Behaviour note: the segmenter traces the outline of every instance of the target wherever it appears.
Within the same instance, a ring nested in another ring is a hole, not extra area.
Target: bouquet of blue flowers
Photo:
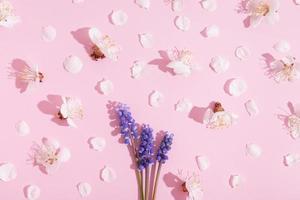
[[[132,115],[128,106],[124,104],[118,104],[115,108],[119,124],[119,128],[124,144],[128,145],[128,148],[133,156],[133,161],[135,164],[135,169],[139,191],[140,196],[140,200],[155,200],[158,183],[159,178],[162,166],[168,159],[167,154],[171,147],[173,140],[173,135],[165,131],[164,135],[156,152],[154,143],[153,130],[149,125],[143,124],[139,129],[138,125]],[[153,183],[152,185],[149,183]]]

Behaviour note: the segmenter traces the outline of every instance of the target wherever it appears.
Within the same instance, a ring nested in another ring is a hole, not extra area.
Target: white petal
[[[250,18],[250,26],[255,28],[256,27],[262,22],[263,18],[262,16],[251,15]]]
[[[188,99],[184,98],[180,100],[179,100],[177,104],[176,103],[176,107],[175,110],[179,112],[190,112],[191,108],[192,110],[193,105],[191,101]]]
[[[12,163],[5,163],[1,165],[0,166],[0,180],[5,181],[3,182],[8,182],[14,180],[17,176],[16,168],[15,167]]]
[[[236,48],[235,52],[235,56],[241,60],[244,60],[248,58],[250,54],[250,53],[249,49],[243,46],[240,46]]]
[[[89,196],[92,190],[92,188],[90,184],[85,182],[82,182],[78,184],[77,187],[78,191],[81,196],[81,197],[85,197]]]
[[[114,89],[114,85],[113,85],[112,81],[103,79],[103,80],[99,82],[99,88],[101,93],[105,95],[108,95],[112,93]]]
[[[174,73],[178,75],[182,75],[187,77],[188,76],[191,74],[192,70],[191,66],[187,65],[180,61],[178,61],[174,60],[176,61],[171,61],[167,66],[167,67],[172,68]]]
[[[101,171],[101,175],[100,175],[102,180],[105,182],[109,182],[108,183],[115,181],[113,180],[116,180],[117,176],[116,172],[114,171],[115,170],[109,167],[104,167]]]
[[[135,61],[131,69],[131,74],[132,78],[136,79],[140,78],[143,72],[146,65],[146,62],[142,61]]]
[[[300,0],[294,0],[294,2],[296,5],[300,5]]]
[[[73,119],[71,118],[67,118],[67,122],[69,126],[73,128],[77,128],[77,126]]]
[[[247,88],[247,85],[245,81],[241,79],[235,79],[231,81],[229,85],[229,93],[233,96],[239,96],[246,92]]]
[[[219,36],[220,32],[219,27],[215,25],[211,25],[211,26],[206,27],[204,31],[204,36],[208,38],[214,38]]]
[[[182,16],[177,16],[175,20],[175,24],[178,29],[183,31],[187,31],[189,30],[191,25],[191,21],[188,17]]]
[[[210,65],[216,73],[223,73],[227,71],[230,65],[230,63],[225,57],[221,56],[216,56],[211,59]]]
[[[142,8],[147,9],[151,8],[150,7],[150,3],[151,4],[150,0],[135,0],[135,3]]]
[[[55,40],[57,33],[56,34],[56,29],[52,26],[46,26],[42,28],[42,39],[46,42],[50,42]]]
[[[153,40],[153,35],[149,33],[142,33],[144,34],[139,34],[139,40],[141,44],[144,48],[152,48],[153,46],[154,38]]]
[[[154,91],[150,94],[149,99],[150,101],[149,102],[152,107],[158,107],[163,103],[164,99],[164,95],[158,91]]]
[[[290,51],[290,47],[291,48],[289,43],[285,40],[282,40],[278,42],[272,47],[278,52],[281,53],[286,53]]]
[[[37,200],[40,196],[41,192],[40,188],[36,185],[30,185],[26,187],[25,190],[25,195],[28,200]]]
[[[128,19],[128,16],[124,11],[120,10],[116,10],[115,12],[114,10],[111,16],[112,23],[115,25],[121,26],[125,24],[126,23]]]
[[[69,149],[67,148],[63,148],[60,150],[59,159],[61,162],[68,162],[66,161],[70,160],[71,156],[71,153]]]
[[[216,0],[202,0],[201,2],[202,8],[208,11],[212,12],[216,10],[217,8],[217,4]]]
[[[250,116],[254,116],[258,115],[259,111],[258,107],[254,100],[249,100],[245,103],[245,107],[247,111]]]
[[[176,12],[179,12],[183,10],[183,1],[185,0],[172,0],[172,10]]]
[[[44,145],[50,148],[58,149],[60,146],[60,144],[57,140],[53,139],[43,138],[42,141]]]
[[[230,186],[233,188],[234,188],[240,185],[241,181],[241,177],[238,175],[231,175],[229,181]]]
[[[79,3],[83,3],[85,1],[83,0],[72,0],[72,2],[76,4]]]
[[[95,150],[98,151],[103,151],[106,146],[106,140],[104,138],[100,137],[93,137],[95,138],[91,138],[89,141],[90,147]]]
[[[90,28],[88,33],[89,35],[90,40],[95,44],[97,44],[101,41],[102,37],[102,33],[96,28]]]
[[[293,154],[288,154],[284,156],[284,164],[287,166],[292,166],[300,162],[300,155],[295,153],[291,153]]]
[[[82,70],[83,64],[79,57],[71,55],[72,56],[67,57],[64,61],[63,65],[64,65],[65,70],[71,73],[76,74],[80,72]]]
[[[262,151],[261,147],[256,144],[250,143],[251,144],[247,144],[246,147],[246,151],[247,155],[251,156],[255,158],[260,157],[262,153]]]
[[[24,136],[29,134],[30,132],[30,127],[26,122],[22,120],[23,121],[20,121],[15,125],[16,129],[20,136]]]
[[[212,118],[213,114],[214,114],[212,109],[210,108],[208,108],[205,112],[203,118],[203,124],[208,124],[209,123],[211,118]]]
[[[196,159],[197,164],[199,169],[202,171],[204,171],[208,169],[210,165],[210,162],[206,156],[197,156]]]
[[[18,16],[11,15],[11,16],[6,17],[5,20],[0,20],[0,26],[2,26],[8,28],[12,28],[13,26],[21,21],[21,18]]]

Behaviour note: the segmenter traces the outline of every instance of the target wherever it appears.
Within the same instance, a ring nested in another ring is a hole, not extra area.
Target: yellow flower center
[[[255,14],[261,16],[265,16],[269,13],[270,9],[270,6],[268,4],[264,3],[260,3],[255,9]]]

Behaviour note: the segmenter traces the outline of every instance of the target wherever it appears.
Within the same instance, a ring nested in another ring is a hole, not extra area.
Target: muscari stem
[[[162,165],[163,164],[159,163],[155,178],[154,188],[153,191],[152,200],[155,200],[156,199],[156,195],[158,183],[159,178],[161,170]]]
[[[148,200],[149,196],[149,183],[150,185],[149,179],[150,181],[149,167],[146,167],[145,172],[146,176],[145,174],[145,200]]]

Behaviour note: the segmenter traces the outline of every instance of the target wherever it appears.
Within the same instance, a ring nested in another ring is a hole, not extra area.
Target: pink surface
[[[300,180],[299,166],[287,167],[283,165],[283,156],[289,153],[300,153],[299,142],[290,137],[277,115],[289,113],[288,102],[297,103],[300,99],[300,82],[277,84],[266,76],[262,54],[269,53],[276,57],[281,56],[271,48],[278,40],[287,39],[292,45],[291,54],[300,58],[300,31],[297,21],[300,17],[299,8],[290,0],[281,1],[280,22],[273,26],[262,24],[257,29],[245,28],[243,24],[244,15],[236,12],[238,1],[219,1],[217,12],[209,13],[203,10],[197,1],[184,1],[184,10],[179,14],[172,11],[170,5],[160,0],[153,0],[149,10],[140,9],[132,0],[125,1],[117,0],[104,1],[88,0],[81,4],[72,4],[71,0],[50,0],[46,1],[24,0],[12,0],[17,15],[21,16],[23,22],[10,29],[0,28],[1,102],[1,110],[0,163],[8,161],[16,165],[18,172],[17,179],[8,183],[0,182],[0,199],[18,200],[24,199],[23,188],[29,184],[37,184],[41,189],[41,200],[71,200],[81,199],[75,185],[82,181],[89,182],[94,189],[88,199],[92,200],[101,199],[137,199],[137,193],[134,172],[130,167],[131,161],[126,147],[118,142],[120,135],[114,136],[106,106],[109,100],[127,103],[131,108],[137,121],[149,123],[156,131],[169,130],[175,134],[175,139],[169,160],[163,169],[158,192],[158,199],[186,199],[174,179],[178,169],[199,172],[195,161],[195,155],[205,155],[211,160],[211,166],[206,172],[200,172],[204,193],[204,199],[209,200],[225,199],[262,200],[270,199],[277,200],[296,200],[300,194],[299,186]],[[27,161],[30,148],[34,142],[40,142],[42,137],[55,138],[63,145],[71,149],[72,158],[53,175],[45,175]],[[51,115],[47,114],[49,107],[45,102],[50,95],[64,95],[77,96],[82,100],[85,111],[85,116],[76,129],[58,125],[51,120]],[[98,27],[102,32],[110,35],[124,48],[117,62],[106,60],[96,62],[91,60],[82,43],[86,42],[86,27]],[[164,70],[165,60],[160,58],[159,51],[174,47],[191,49],[195,54],[195,59],[204,66],[203,70],[187,78],[172,75]],[[238,123],[230,128],[218,131],[212,131],[193,118],[214,100],[221,101],[225,108],[239,115]],[[15,84],[15,80],[8,77],[8,72],[11,65],[18,65],[19,59],[37,63],[46,76],[44,83],[40,84],[35,91],[20,93]],[[244,78],[249,87],[246,93],[240,97],[229,96],[223,88],[227,80],[237,77]],[[208,67],[211,57],[222,54],[230,59],[231,67],[225,74],[216,74]],[[64,58],[70,55],[75,55],[81,58],[84,64],[83,70],[77,75],[66,72],[62,65]],[[130,68],[135,60],[156,61],[147,67],[144,76],[139,80],[130,78]],[[121,27],[110,24],[108,16],[115,9],[122,9],[129,15],[128,23]],[[100,95],[95,89],[96,83],[104,78],[110,79],[114,83],[115,91],[109,96]],[[191,115],[175,112],[174,107],[177,101],[184,97],[188,98],[196,105]],[[100,169],[106,165],[114,168],[118,175],[117,182],[105,183],[99,179]],[[90,149],[87,140],[95,136],[103,136],[107,141],[107,148],[102,152],[97,152]],[[52,24],[57,30],[57,39],[51,43],[45,43],[41,38],[41,27]],[[148,96],[152,90],[158,90],[165,95],[165,101],[161,107],[153,108],[148,105]],[[174,24],[174,20],[177,15],[186,15],[192,20],[191,29],[187,32],[179,31]],[[260,158],[256,159],[245,156],[245,147],[246,143],[258,143],[264,151]],[[217,23],[221,31],[220,37],[215,39],[204,38],[200,33],[206,26]],[[138,33],[153,33],[155,43],[153,49],[143,49],[138,40]],[[255,99],[261,111],[257,117],[250,118],[243,105],[248,99]],[[25,137],[18,136],[14,126],[18,120],[24,120],[31,125],[31,134]],[[245,45],[250,49],[251,55],[247,61],[239,61],[234,55],[234,49],[240,45]],[[245,180],[239,188],[231,189],[228,183],[230,174],[240,174]]]

